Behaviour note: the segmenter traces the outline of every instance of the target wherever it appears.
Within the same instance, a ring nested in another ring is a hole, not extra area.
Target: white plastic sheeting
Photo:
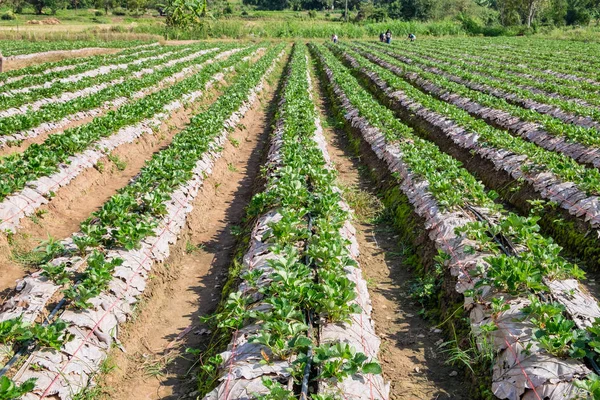
[[[42,275],[40,270],[17,282],[17,294],[5,302],[0,309],[0,321],[14,318],[22,314],[25,320],[30,321],[34,321],[45,308],[47,303],[50,299],[60,288]],[[64,263],[68,266],[68,270],[78,270],[86,260],[76,256],[70,257],[59,257],[51,262],[56,265]],[[224,77],[224,73],[220,72],[211,78],[211,79],[206,85],[206,89]],[[74,252],[76,249],[71,238],[69,238],[61,242],[66,249]],[[116,271],[118,272],[124,267],[117,267]],[[181,103],[172,103],[173,107]],[[193,93],[188,96],[195,97]]]
[[[449,103],[457,106],[473,115],[483,119],[487,122],[507,130],[514,134],[526,139],[547,150],[562,153],[579,162],[591,165],[597,168],[600,167],[600,147],[589,147],[580,143],[572,141],[566,137],[553,135],[545,130],[541,124],[522,120],[505,111],[483,106],[467,98],[446,91],[432,83],[425,80],[414,74],[404,74],[408,80],[426,92],[432,94]]]
[[[474,303],[473,298],[465,298],[465,308],[470,311],[471,328],[480,349],[490,345],[497,356],[493,366],[492,391],[498,398],[509,400],[543,398],[551,400],[575,399],[583,394],[574,384],[574,380],[584,378],[591,372],[580,360],[556,358],[545,352],[532,337],[534,326],[523,314],[522,309],[529,304],[528,300],[495,292],[489,287],[484,287],[482,303]],[[414,208],[414,212],[425,220],[425,227],[437,249],[441,250],[450,257],[445,265],[457,279],[456,290],[460,293],[474,288],[475,280],[468,272],[478,265],[486,266],[485,258],[491,254],[466,252],[466,248],[475,248],[470,240],[455,233],[455,228],[475,220],[464,212],[442,211],[428,189],[429,183],[412,173],[397,145],[386,142],[384,135],[362,118],[333,79],[333,73],[325,65],[324,70],[345,113],[345,118],[356,131],[360,133],[379,159],[384,161],[391,173],[397,173],[400,180],[400,188]],[[491,297],[504,296],[508,301],[510,309],[492,316]],[[499,328],[488,336],[482,331],[480,326],[492,322]],[[498,218],[485,209],[476,210],[493,220]],[[411,109],[418,112],[420,106],[411,101]],[[579,294],[585,291],[578,285],[573,290]]]
[[[36,127],[28,130],[9,135],[4,135],[0,136],[0,148],[4,147],[7,143],[36,137],[45,133],[55,130],[63,129],[73,123],[84,119],[98,116],[113,108],[117,108],[128,102],[144,97],[160,88],[191,75],[195,73],[205,66],[233,53],[241,50],[240,48],[218,54],[214,58],[203,63],[187,67],[169,77],[165,78],[152,87],[145,88],[126,97],[120,97],[106,102],[101,106],[91,110],[78,112],[68,116],[59,121],[43,123]],[[160,66],[155,68],[162,68]]]
[[[81,65],[89,63],[89,59],[85,58],[77,60],[74,64],[52,67],[49,68],[41,72],[34,74],[26,74],[17,76],[13,76],[1,82],[0,83],[0,87],[21,80],[26,77],[37,76],[41,76],[56,72],[66,71],[75,69]],[[153,49],[149,47],[154,47],[159,45],[158,43],[154,43],[151,45],[143,45],[132,48],[133,49],[140,49],[137,53],[138,55],[148,52],[153,51]],[[119,54],[113,57],[113,59],[117,59],[131,56],[128,54]]]
[[[374,73],[365,70],[364,73],[399,107],[411,113],[418,119],[425,121],[442,132],[457,145],[464,149],[471,151],[492,162],[497,170],[503,170],[516,180],[523,180],[532,186],[537,193],[543,198],[555,202],[571,214],[583,219],[595,230],[595,234],[600,236],[600,196],[589,196],[572,182],[565,182],[550,172],[536,172],[535,165],[524,155],[518,155],[507,150],[484,146],[479,143],[479,134],[469,131],[457,125],[454,121],[419,104],[401,91],[394,91]],[[354,59],[347,54],[345,58],[358,68],[360,68]],[[522,169],[523,165],[532,165],[531,171],[524,173]]]
[[[93,85],[74,92],[64,92],[56,96],[49,98],[45,98],[16,107],[0,111],[0,118],[4,118],[16,115],[37,111],[42,107],[49,104],[55,104],[64,103],[77,98],[92,95],[99,92],[105,88],[119,84],[130,78],[130,76],[123,76],[123,77],[96,85]],[[131,76],[135,78],[139,78],[143,76],[169,67],[174,65],[194,59],[212,51],[218,50],[213,48],[193,53],[187,56],[171,60],[163,64],[133,72]],[[166,57],[175,53],[170,52],[164,54],[160,57],[152,58],[151,60],[167,58]]]
[[[240,109],[227,120],[221,133],[210,145],[203,158],[198,161],[193,171],[193,178],[174,192],[170,200],[166,201],[167,213],[155,230],[154,235],[143,240],[140,249],[128,251],[124,250],[111,250],[107,252],[107,259],[118,257],[124,260],[123,264],[115,269],[109,289],[96,298],[91,300],[95,308],[81,311],[67,310],[59,317],[69,323],[68,331],[75,335],[75,339],[64,345],[60,352],[37,350],[30,356],[15,376],[15,382],[22,382],[31,378],[37,378],[36,387],[33,392],[26,395],[22,399],[29,400],[40,399],[47,396],[56,395],[62,400],[69,400],[87,386],[106,358],[112,343],[118,338],[118,328],[132,312],[132,308],[145,288],[149,272],[154,264],[166,260],[169,255],[169,246],[176,242],[188,215],[193,208],[192,204],[206,176],[210,175],[215,161],[220,157],[220,152],[230,130],[235,127],[257,98],[257,94],[262,90],[264,83],[264,76],[260,83],[253,89]]]
[[[593,127],[600,130],[600,124],[589,117],[578,116],[564,111],[557,106],[540,103],[536,101],[519,97],[517,94],[509,93],[500,89],[494,88],[487,85],[478,83],[457,77],[439,69],[432,69],[431,71],[444,77],[454,82],[464,85],[473,90],[479,91],[505,100],[510,103],[516,104],[524,108],[533,110],[559,119],[565,122],[581,126],[587,128]],[[403,62],[410,64],[414,63],[411,59],[394,53],[393,57]]]
[[[346,266],[345,271],[346,277],[355,284],[356,299],[353,301],[360,307],[361,313],[351,315],[351,321],[342,323],[327,323],[320,329],[319,336],[320,343],[345,343],[367,356],[369,362],[377,359],[381,342],[374,328],[374,323],[371,318],[372,306],[366,282],[362,275],[359,262],[359,246],[356,237],[356,231],[350,220],[352,214],[350,206],[343,199],[339,206],[348,212],[349,217],[340,230],[340,234],[348,243],[347,247],[349,255],[355,263],[356,267]],[[319,382],[319,388],[324,393],[341,394],[344,399],[361,400],[389,400],[390,384],[385,382],[382,375],[358,373],[338,382],[324,380]],[[320,119],[316,117],[315,121],[316,129],[313,139],[323,155],[327,168],[333,169]],[[312,100],[312,78],[307,70],[307,77],[309,84],[309,93]],[[341,194],[341,190],[335,186],[333,189]]]
[[[264,358],[261,351],[270,356],[270,350],[264,345],[248,343],[249,337],[259,332],[260,326],[250,325],[236,332],[226,351],[221,354],[222,358],[220,384],[211,392],[203,400],[250,400],[270,392],[262,383],[263,377],[279,381],[289,378],[288,361],[277,360],[266,366],[261,363]],[[375,333],[370,317],[371,307],[369,295],[366,284],[358,268],[350,267],[346,270],[348,278],[355,283],[358,296],[356,300],[362,310],[361,314],[353,315],[351,323],[337,324],[326,324],[319,333],[321,343],[342,341],[349,344],[372,359],[377,357],[380,341]],[[238,289],[246,296],[251,296],[257,303],[262,299],[258,289],[270,283],[271,268],[267,262],[280,257],[269,250],[270,224],[282,218],[276,210],[271,210],[258,219],[251,233],[249,250],[244,254],[241,276],[250,271],[259,270],[263,272],[253,287],[243,280]],[[321,382],[320,391],[324,393],[342,393],[346,399],[375,400],[387,400],[389,396],[389,386],[384,383],[381,375],[357,374],[337,383],[333,382]],[[285,116],[282,116],[276,123],[267,158],[266,168],[270,175],[276,174],[278,168],[282,167],[280,154]],[[353,226],[348,220],[340,232],[349,242],[349,250],[352,257],[357,262],[358,247]],[[329,169],[331,161],[326,149],[326,144],[320,120],[316,117],[314,139],[321,151]],[[312,90],[310,76],[307,70],[307,79]],[[278,104],[280,108],[285,101],[283,97]],[[342,207],[349,210],[349,206],[343,202]],[[259,308],[263,306],[259,303],[253,306]]]
[[[261,327],[252,324],[235,332],[227,350],[221,354],[222,358],[220,384],[212,391],[205,396],[203,400],[249,400],[255,398],[255,394],[267,394],[268,390],[262,383],[262,378],[271,378],[275,380],[287,379],[290,375],[287,370],[290,366],[289,362],[279,360],[267,365],[260,364],[264,358],[261,352],[271,356],[271,351],[264,345],[249,343],[250,338],[256,334]],[[279,220],[283,217],[274,209],[259,217],[251,232],[249,250],[244,254],[240,277],[248,272],[257,270],[263,272],[256,280],[256,284],[251,284],[243,278],[238,289],[244,296],[251,297],[255,304],[254,308],[260,308],[264,306],[260,301],[263,295],[259,293],[260,288],[270,284],[272,269],[269,264],[270,260],[275,260],[281,257],[271,251],[268,241],[271,234],[270,224]],[[282,168],[280,151],[282,144],[283,120],[279,119],[276,123],[275,131],[273,135],[267,157],[266,167],[270,174],[276,173],[277,169]],[[278,105],[281,106],[285,100],[283,98]]]
[[[147,61],[165,58],[177,52],[174,51],[164,53],[147,57],[139,58],[128,63],[104,65],[100,66],[97,68],[80,73],[69,77],[52,79],[47,81],[42,84],[34,85],[25,87],[2,92],[0,92],[0,96],[10,97],[18,94],[30,92],[37,89],[45,88],[49,88],[56,83],[73,83],[85,78],[95,77],[100,75],[104,75],[119,69],[123,70],[132,65],[139,65]]]
[[[64,53],[76,54],[84,52],[91,51],[105,50],[107,48],[97,47],[91,47],[87,48],[78,49],[70,50],[54,50],[42,52],[33,53],[25,54],[11,56],[5,57],[9,60],[24,60],[43,56],[47,56],[57,54],[66,54]]]
[[[45,176],[28,183],[26,188],[4,199],[0,204],[0,231],[14,232],[18,229],[23,218],[34,213],[38,208],[49,202],[48,195],[60,188],[67,185],[86,169],[91,168],[100,160],[116,148],[127,143],[131,143],[144,134],[153,134],[155,129],[176,110],[181,109],[187,102],[192,102],[202,95],[203,91],[211,87],[216,81],[221,80],[224,76],[222,72],[212,77],[207,83],[204,89],[186,94],[180,100],[176,100],[164,106],[162,112],[158,113],[153,117],[142,121],[134,125],[124,127],[114,134],[89,146],[87,150],[69,157],[67,162],[59,165],[59,171],[49,176]],[[166,78],[163,83],[174,81],[196,70],[192,67]],[[219,57],[226,57],[240,49],[234,49],[220,54],[213,59],[201,64],[201,67],[213,62]]]

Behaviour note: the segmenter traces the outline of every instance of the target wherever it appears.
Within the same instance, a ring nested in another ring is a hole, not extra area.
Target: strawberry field
[[[600,399],[600,310],[595,279],[600,270],[600,57],[592,44],[524,38],[451,38],[387,44],[363,41],[331,43],[241,42],[201,42],[185,44],[129,43],[124,49],[24,67],[0,75],[0,399],[150,399],[166,398],[292,400],[455,398],[460,399]],[[14,43],[10,54],[27,54],[27,48]]]

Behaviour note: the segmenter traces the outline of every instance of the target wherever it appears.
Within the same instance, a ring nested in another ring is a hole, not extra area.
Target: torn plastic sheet
[[[206,90],[213,86],[216,80],[223,79],[222,73],[217,73],[207,82],[204,89],[199,90],[183,95],[182,99],[176,100],[164,106],[164,111],[134,125],[123,127],[109,137],[104,138],[89,146],[87,150],[69,157],[67,161],[59,166],[59,170],[50,176],[42,177],[28,183],[27,187],[0,202],[0,231],[16,232],[20,226],[20,221],[27,216],[33,214],[39,207],[48,202],[46,197],[52,192],[68,184],[85,170],[92,167],[102,158],[116,148],[127,143],[131,143],[144,134],[152,135],[157,127],[175,111],[182,108],[186,102],[194,101]],[[212,59],[193,67],[189,67],[165,79],[161,83],[173,82],[180,78],[190,74],[205,66],[241,50],[234,49],[220,53]],[[152,89],[145,89],[143,93],[147,94]]]
[[[536,172],[534,167],[530,173],[524,174],[521,168],[523,164],[530,164],[536,167],[522,155],[518,156],[503,149],[497,149],[489,147],[485,147],[470,139],[472,134],[458,126],[452,121],[411,100],[407,95],[400,91],[391,92],[386,83],[371,72],[363,71],[376,83],[378,87],[396,102],[400,107],[411,110],[416,116],[433,124],[459,146],[477,152],[484,158],[493,162],[497,170],[503,170],[507,172],[515,179],[524,178],[541,196],[557,203],[572,214],[581,217],[595,229],[600,229],[600,201],[597,196],[590,196],[589,200],[594,204],[584,210],[576,204],[580,197],[588,197],[585,193],[578,189],[567,191],[557,194],[551,188],[566,182],[547,172]],[[391,71],[403,75],[401,70],[372,55],[370,57],[378,63],[384,63],[389,66]],[[346,54],[345,58],[360,70],[359,64],[350,56]]]
[[[319,343],[326,343],[339,342],[348,344],[356,350],[366,355],[369,361],[375,361],[378,355],[381,342],[375,331],[371,316],[372,306],[366,282],[363,277],[358,263],[359,251],[358,242],[356,238],[356,230],[349,221],[352,215],[351,207],[341,199],[340,204],[342,209],[349,211],[348,218],[340,229],[340,236],[346,240],[348,253],[355,263],[356,267],[347,266],[344,271],[348,279],[355,284],[356,298],[352,301],[357,304],[362,311],[357,314],[352,314],[350,322],[340,323],[327,323],[322,326],[319,333]],[[382,375],[365,374],[359,373],[346,378],[339,382],[331,380],[324,380],[319,382],[319,394],[340,394],[344,399],[369,400],[389,400],[390,384],[385,382]],[[333,168],[320,121],[317,117],[315,123],[317,128],[313,138],[321,152],[328,168]],[[309,95],[312,100],[312,80],[307,69],[307,77],[309,85]],[[340,189],[334,186],[333,190],[341,194]]]
[[[56,395],[62,400],[70,400],[84,388],[93,383],[91,380],[105,358],[113,340],[118,337],[118,326],[125,321],[132,311],[131,305],[136,303],[143,290],[147,276],[147,272],[156,261],[152,247],[158,243],[164,244],[160,230],[167,226],[171,229],[175,229],[175,236],[183,227],[182,219],[177,216],[181,213],[188,213],[200,186],[220,154],[209,151],[210,157],[199,160],[194,171],[196,175],[191,181],[195,182],[193,187],[183,185],[173,193],[173,199],[177,198],[182,204],[180,209],[170,208],[155,230],[155,236],[145,239],[142,243],[141,249],[128,251],[122,249],[110,250],[106,253],[107,258],[121,257],[126,260],[123,264],[135,272],[131,275],[127,275],[126,281],[115,275],[109,285],[109,289],[90,301],[94,308],[81,311],[65,310],[60,317],[68,323],[68,330],[75,335],[75,339],[65,344],[60,352],[53,351],[49,353],[39,350],[33,352],[13,379],[19,384],[32,377],[38,378],[34,392],[27,395],[28,400],[40,399],[44,392],[48,395]],[[267,72],[256,87],[251,90],[245,102],[226,122],[225,127],[235,126],[250,108],[257,98],[257,93],[262,90]],[[214,140],[214,150],[226,140],[229,129],[225,128]],[[157,257],[164,257],[168,252],[162,251],[157,253]],[[52,356],[52,362],[47,363],[40,360],[47,360]],[[37,367],[30,367],[34,361]],[[119,269],[120,274],[124,273],[124,269]],[[177,223],[171,224],[174,219]]]
[[[529,398],[533,395],[546,394],[552,399],[576,398],[579,393],[574,387],[574,381],[583,378],[590,372],[580,360],[569,359],[565,360],[549,355],[532,339],[533,325],[530,321],[513,317],[524,316],[521,309],[527,304],[527,299],[511,299],[509,310],[500,313],[493,319],[489,300],[492,293],[489,286],[484,293],[486,300],[480,304],[474,304],[472,298],[465,298],[465,305],[469,307],[473,332],[480,347],[492,345],[494,351],[499,353],[494,363],[493,386],[492,390],[498,398],[515,400]],[[396,149],[386,155],[386,146],[376,136],[384,136],[373,129],[365,130],[364,139],[373,146],[378,157],[397,169],[405,169],[400,174],[403,180],[400,184],[401,189],[415,207],[415,212],[425,219],[429,235],[434,241],[437,248],[445,251],[451,257],[445,264],[457,277],[457,291],[461,292],[474,286],[473,280],[465,267],[465,262],[472,267],[478,265],[485,266],[483,259],[485,254],[466,255],[463,250],[466,238],[456,235],[455,228],[460,221],[468,222],[469,218],[465,214],[457,219],[451,217],[450,213],[440,212],[439,207],[417,207],[425,204],[423,199],[433,200],[427,193],[427,185],[414,185],[421,180],[413,174],[403,162],[401,155]],[[332,72],[324,65],[325,73],[329,79],[336,96],[340,101],[350,123],[360,134],[370,125],[358,113],[332,78]],[[493,332],[492,341],[484,338],[483,331],[478,327],[492,320],[498,324],[499,329]],[[423,107],[406,99],[407,107],[418,114]],[[377,80],[380,89],[387,93],[387,86],[381,80]],[[488,216],[490,211],[477,210]],[[452,125],[443,122],[445,130]],[[577,286],[574,291],[582,291],[581,287]],[[437,119],[429,114],[428,120]],[[523,343],[531,344],[526,350]],[[393,96],[398,99],[400,95],[396,92]],[[494,292],[495,297],[503,294]],[[398,157],[396,162],[392,162],[394,157]],[[353,60],[346,54],[347,60]],[[505,153],[502,159],[510,154]],[[442,117],[437,121],[445,121]],[[550,176],[548,182],[553,182]],[[406,187],[409,181],[411,187]]]

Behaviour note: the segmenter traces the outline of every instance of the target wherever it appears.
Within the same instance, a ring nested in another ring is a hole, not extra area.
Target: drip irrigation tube
[[[308,400],[308,390],[310,378],[310,374],[312,367],[313,351],[313,347],[309,346],[307,353],[307,358],[302,380],[300,394],[300,400]],[[313,316],[314,314],[313,310],[306,310],[306,317],[308,328],[308,336],[311,342],[314,337],[313,328],[314,320]],[[310,267],[311,264],[308,252],[309,243],[306,240],[305,247],[305,251],[304,264]],[[307,228],[310,233],[313,229],[313,217],[311,213],[307,213],[308,221]],[[315,281],[317,278],[317,274],[313,264],[312,268],[315,272]]]
[[[300,400],[308,400],[308,391],[310,374],[312,367],[313,351],[313,347],[309,346],[307,353],[307,361],[304,370],[303,379],[302,379],[300,395]],[[308,329],[308,335],[310,340],[314,337],[313,332],[313,312],[310,310],[307,311]]]
[[[29,353],[35,348],[36,342],[35,340],[31,339],[23,345],[19,351],[14,355],[0,371],[0,377],[4,376],[20,358]],[[52,320],[60,310],[66,303],[66,300],[63,298],[55,307],[42,324],[44,327],[50,324]]]
[[[518,253],[510,239],[500,233],[492,235],[492,238],[498,245],[504,253],[508,256],[518,256]],[[473,213],[480,222],[484,222],[490,226],[492,226],[492,222],[481,213],[468,203],[467,208]]]

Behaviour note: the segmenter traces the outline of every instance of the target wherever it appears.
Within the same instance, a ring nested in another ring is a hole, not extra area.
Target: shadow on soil
[[[470,383],[464,382],[462,376],[452,376],[457,368],[445,364],[445,356],[438,348],[440,341],[447,341],[440,333],[432,332],[436,322],[423,319],[419,314],[421,307],[410,296],[410,282],[415,279],[405,255],[410,253],[411,244],[401,242],[397,233],[384,209],[381,217],[369,222],[355,223],[356,229],[362,232],[366,241],[371,243],[377,250],[371,252],[371,256],[383,256],[385,267],[378,268],[383,276],[377,276],[377,282],[370,282],[369,289],[371,293],[378,294],[394,303],[395,310],[378,309],[377,301],[373,301],[374,312],[382,314],[374,326],[382,339],[380,355],[385,378],[391,381],[391,399],[449,399],[464,400],[469,399]],[[329,140],[330,144],[343,152],[342,157],[350,163],[347,167],[359,171],[357,188],[375,197],[380,197],[377,182],[369,175],[369,168],[353,148],[346,133],[339,128],[339,124],[332,112],[332,108],[328,98],[320,84],[319,92],[324,102],[321,109],[327,124],[333,132]],[[425,359],[408,355],[422,353]],[[416,368],[412,371],[406,371],[407,367]],[[401,360],[402,356],[412,361]],[[370,270],[366,275],[372,275]]]
[[[268,143],[271,130],[271,125],[276,109],[279,90],[278,87],[265,106],[267,111],[258,113],[264,121],[264,127],[258,138],[257,144],[245,165],[246,174],[233,195],[229,196],[231,201],[223,218],[220,222],[225,226],[208,241],[193,244],[201,246],[203,251],[213,256],[209,271],[202,279],[199,285],[190,286],[188,290],[193,292],[198,308],[191,316],[191,320],[197,322],[188,333],[181,332],[177,335],[171,335],[165,339],[172,341],[177,341],[175,346],[167,350],[179,356],[166,366],[162,372],[166,375],[173,376],[162,381],[162,386],[171,386],[174,394],[163,398],[170,400],[180,399],[184,394],[194,392],[197,388],[197,356],[185,353],[187,348],[206,350],[211,337],[208,333],[197,334],[210,328],[206,325],[201,323],[199,318],[214,314],[221,296],[223,285],[227,279],[229,270],[236,250],[239,245],[237,237],[232,233],[237,227],[243,224],[246,213],[245,209],[255,192],[261,188],[256,188]]]

